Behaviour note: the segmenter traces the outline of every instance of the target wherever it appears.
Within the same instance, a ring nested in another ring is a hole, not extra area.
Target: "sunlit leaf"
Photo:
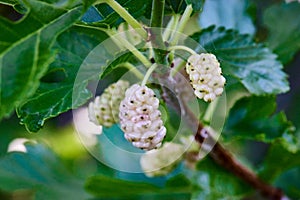
[[[291,122],[286,119],[285,113],[281,112],[274,114],[276,107],[276,102],[274,97],[248,97],[242,99],[238,101],[232,109],[231,109],[223,130],[223,135],[224,139],[228,142],[238,139],[247,139],[265,142],[268,143],[276,142],[279,138],[280,139],[285,142],[285,147],[291,151],[295,151],[297,148],[298,141],[295,135],[295,129]]]
[[[86,89],[89,80],[98,78],[100,74],[103,70],[100,66],[105,66],[108,58],[105,59],[106,54],[104,48],[102,54],[99,54],[99,59],[97,65],[86,65],[82,67],[83,62],[86,57],[99,43],[107,38],[106,34],[102,32],[85,27],[86,28],[76,27],[67,31],[60,36],[57,41],[54,48],[58,53],[55,60],[51,65],[46,75],[42,80],[40,86],[34,95],[24,104],[18,109],[18,114],[21,119],[21,122],[25,124],[28,130],[34,132],[38,131],[43,125],[45,120],[58,115],[70,109],[75,108],[85,103],[91,96],[91,92]],[[78,75],[80,67],[84,68],[80,73],[84,75]],[[81,81],[75,81],[80,76]]]
[[[55,2],[48,2],[29,0],[25,2],[26,6],[29,10],[28,14],[24,18],[24,19],[16,23],[5,20],[7,19],[0,18],[0,78],[0,119],[5,116],[9,116],[13,109],[20,104],[34,93],[38,87],[40,78],[44,75],[49,65],[54,59],[54,52],[50,49],[57,35],[72,25],[82,15],[83,7],[79,2],[64,2],[67,4],[61,5],[50,4]]]
[[[248,34],[254,34],[255,28],[253,23],[250,17],[246,12],[248,4],[248,0],[231,0],[221,1],[211,0],[207,0],[204,5],[203,10],[199,16],[200,27],[205,28],[214,25],[218,27],[224,27],[227,29],[234,29],[238,31],[243,34],[247,33]]]

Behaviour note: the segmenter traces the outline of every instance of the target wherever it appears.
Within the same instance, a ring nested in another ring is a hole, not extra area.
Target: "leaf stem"
[[[169,52],[170,51],[177,50],[183,50],[193,55],[193,54],[197,54],[197,52],[196,52],[192,49],[186,46],[180,45],[174,45],[176,46],[172,46],[168,47]]]
[[[152,73],[156,68],[158,65],[157,64],[153,64],[148,70],[146,73],[144,78],[141,84],[143,86],[145,86],[149,78]]]
[[[174,54],[174,51],[177,50],[183,50],[193,55],[198,53],[196,52],[192,49],[186,46],[178,45],[174,45],[176,46],[172,46],[168,47],[168,51],[171,51],[170,54]],[[176,66],[175,67],[171,72],[171,76],[173,77],[179,70],[180,72],[180,69],[184,66],[185,62],[184,60]]]
[[[215,99],[213,102],[212,102],[209,104],[203,117],[203,121],[208,122],[210,122],[212,118],[214,113],[215,113],[217,107],[220,101],[220,98]]]
[[[146,67],[150,67],[151,66],[151,62],[137,49],[129,42],[118,34],[117,31],[116,31],[112,29],[108,29],[106,30],[105,30],[108,35],[112,36],[111,39],[119,46],[123,46],[131,52],[132,52],[133,55],[143,63]]]
[[[163,34],[163,39],[164,41],[168,41],[168,40],[172,35],[178,24],[180,17],[180,15],[178,14],[174,14],[171,18],[166,27]]]
[[[178,42],[180,35],[183,31],[193,11],[192,5],[190,3],[186,8],[182,16],[176,29],[176,31],[173,36],[170,43],[171,45],[172,46],[176,45]]]
[[[147,42],[149,43],[146,43],[146,48],[150,49],[149,50],[149,52],[148,56],[149,60],[153,58],[154,58],[154,52],[151,42]]]
[[[138,34],[141,35],[142,38],[146,40],[148,38],[148,34],[147,32],[139,22],[123,7],[116,1],[114,0],[103,0],[99,1],[102,3],[102,2],[106,3],[118,13],[127,23],[131,25],[131,27],[135,29]]]

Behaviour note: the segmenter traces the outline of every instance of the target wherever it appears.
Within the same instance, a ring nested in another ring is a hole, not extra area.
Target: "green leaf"
[[[97,7],[91,6],[87,11],[82,17],[81,21],[86,23],[90,23],[95,22],[102,20],[102,18],[100,14],[96,8]]]
[[[204,2],[206,1],[204,0],[185,0],[186,4],[189,4],[187,5],[191,4],[194,11],[198,12],[202,10]]]
[[[133,65],[137,63],[138,63],[136,57],[131,53],[133,52],[125,52],[127,53],[121,52],[120,55],[116,55],[116,57],[117,58],[112,61],[101,75],[101,79],[107,76],[112,73],[113,73],[118,76],[121,71],[122,74],[120,75],[124,75],[124,71],[119,69],[122,68],[124,69],[121,64],[124,63],[128,62]],[[125,69],[128,71],[128,70],[126,67]]]
[[[206,1],[204,5],[203,10],[199,16],[199,21],[200,27],[205,28],[214,25],[218,27],[224,27],[227,29],[234,29],[239,31],[240,33],[253,35],[255,32],[255,28],[253,23],[250,17],[246,11],[248,7],[248,0],[228,0],[226,1]]]
[[[177,180],[173,179],[167,185],[165,188],[163,188],[150,184],[142,182],[134,182],[118,179],[116,179],[101,175],[97,175],[88,179],[85,186],[86,190],[95,196],[102,199],[109,199],[113,198],[122,199],[138,199],[142,198],[151,199],[155,198],[156,199],[190,199],[191,193],[192,188],[189,182],[181,177],[177,177]],[[183,180],[185,184],[180,183]],[[117,187],[117,192],[115,191]]]
[[[99,176],[92,177],[87,180],[86,186],[86,190],[90,192],[94,195],[98,197],[107,198],[130,196],[138,195],[147,193],[149,194],[157,192],[159,189],[158,187],[151,184],[145,183],[139,183],[133,182],[117,179],[112,178],[101,175],[97,175]],[[116,192],[115,188],[118,188],[118,192]]]
[[[166,0],[165,3],[165,14],[182,14],[184,11],[187,5],[188,4],[192,4],[193,9],[195,12],[199,12],[202,10],[205,0]]]
[[[117,26],[124,21],[111,7],[106,4],[100,4],[95,6],[98,10],[101,20],[97,20],[97,22],[93,23],[95,26],[108,27],[113,27]],[[117,0],[117,2],[121,5],[136,19],[138,19],[145,15],[150,9],[151,11],[151,0],[147,0],[143,1],[139,0]]]
[[[67,200],[76,199],[86,199],[88,196],[83,189],[83,185],[81,181],[72,175],[69,171],[56,156],[46,147],[40,144],[26,144],[27,153],[15,152],[10,153],[0,159],[0,189],[6,191],[11,192],[22,189],[32,190],[35,194],[35,199],[40,200],[67,199]]]
[[[0,3],[2,3],[13,7],[17,12],[21,14],[26,15],[27,11],[28,13],[28,8],[26,6],[24,1],[14,0],[9,0],[5,1],[0,1]]]
[[[270,52],[271,51],[260,44],[254,43],[249,35],[242,35],[233,30],[226,30],[223,28],[218,28],[210,27],[192,35],[192,38],[198,42],[201,46],[193,47],[197,51],[203,51],[203,47],[207,52],[215,54],[221,63],[221,66],[225,75],[231,75],[239,80],[247,89],[250,93],[258,95],[273,94],[277,94],[285,92],[289,90],[289,87],[286,74],[282,70],[282,64],[276,60],[276,55]]]
[[[251,192],[251,188],[239,179],[221,167],[216,164],[211,158],[208,157],[201,161],[197,164],[197,168],[198,172],[193,176],[194,183],[198,185],[200,191],[194,194],[193,199],[202,199],[209,200],[222,199],[239,200],[247,196]]]
[[[56,116],[70,109],[75,108],[85,103],[91,96],[91,92],[86,89],[89,80],[93,79],[97,79],[104,69],[100,67],[107,65],[105,64],[109,59],[108,55],[104,49],[100,49],[98,60],[94,60],[95,64],[89,62],[82,66],[83,61],[86,57],[97,45],[108,37],[106,34],[98,30],[87,27],[81,27],[77,26],[70,29],[58,37],[57,41],[54,48],[58,53],[55,60],[51,65],[46,75],[41,81],[40,86],[35,94],[24,104],[17,110],[22,123],[24,124],[29,131],[36,132],[42,127],[46,119]]]
[[[14,116],[7,120],[4,120],[0,122],[0,131],[1,129],[0,138],[0,157],[6,154],[7,152],[8,147],[11,141],[18,137],[20,138],[24,138],[24,128],[20,125],[18,124],[18,120],[16,116]]]
[[[13,6],[17,4],[19,2],[16,0],[1,0],[0,3],[3,4],[9,5]]]
[[[34,93],[38,86],[39,80],[47,70],[48,66],[54,59],[54,55],[50,49],[56,36],[61,32],[73,24],[81,15],[83,7],[74,3],[66,6],[62,6],[54,5],[41,1],[27,0],[26,4],[30,11],[28,13],[21,21],[14,23],[0,17],[0,25],[1,29],[0,36],[0,75],[1,79],[0,84],[0,118],[10,115],[14,108],[20,104]]]
[[[299,38],[300,30],[300,20],[298,20],[300,17],[300,5],[297,1],[289,4],[283,3],[269,7],[264,13],[263,17],[263,21],[266,27],[268,28],[269,36],[266,42],[272,50],[279,55],[279,59],[284,63],[287,63],[292,60],[294,56],[300,49],[300,36]]]
[[[294,199],[299,199],[300,197],[300,186],[299,182],[300,178],[300,167],[296,167],[287,171],[286,171],[279,176],[274,183],[275,186],[282,189],[289,198]],[[300,156],[296,157],[294,158],[300,160]]]
[[[289,152],[288,150],[284,148],[284,144],[280,141],[279,141],[275,143],[269,148],[267,155],[264,160],[263,162],[259,173],[261,177],[265,180],[272,182],[276,179],[275,178],[285,171],[286,171],[295,167],[299,167],[300,165],[300,153],[299,151],[294,153],[293,152]],[[280,157],[280,164],[278,164],[279,159]]]
[[[286,147],[292,151],[297,147],[297,141],[295,136],[294,127],[291,122],[287,120],[285,114],[281,112],[274,114],[276,107],[276,101],[275,97],[247,97],[238,101],[231,110],[228,117],[223,130],[223,136],[226,141],[229,142],[235,139],[248,139],[270,143],[275,141],[279,138],[285,142],[287,146]]]

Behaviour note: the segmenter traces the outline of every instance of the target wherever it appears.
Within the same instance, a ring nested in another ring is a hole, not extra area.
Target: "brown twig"
[[[213,158],[213,160],[221,166],[228,170],[235,175],[256,189],[265,197],[271,200],[281,200],[284,196],[283,192],[279,189],[267,184],[260,179],[259,178],[256,174],[244,166],[236,160],[232,154],[219,143],[217,142],[213,148],[209,155]]]
[[[209,154],[215,162],[232,173],[239,178],[250,185],[258,191],[266,198],[272,200],[281,200],[285,197],[283,191],[268,184],[263,181],[252,171],[240,163],[234,158],[233,154],[226,149],[218,142],[213,139],[212,134],[214,133],[210,133],[190,110],[187,106],[185,102],[180,100],[181,98],[181,92],[176,89],[174,84],[174,88],[170,88],[174,82],[170,77],[165,77],[159,80],[164,83],[168,85],[169,89],[163,87],[163,97],[167,104],[172,107],[180,114],[184,113],[185,120],[196,134],[195,135],[195,139],[201,146],[205,140],[211,140],[210,144],[215,144],[212,148]],[[169,92],[171,91],[177,91],[176,94]],[[180,88],[183,89],[182,85]]]

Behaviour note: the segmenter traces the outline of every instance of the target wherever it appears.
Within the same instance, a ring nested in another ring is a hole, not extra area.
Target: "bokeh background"
[[[15,148],[20,143],[11,143],[18,138],[26,138],[30,140],[41,141],[47,145],[60,159],[59,163],[62,163],[67,171],[83,179],[87,178],[90,174],[104,174],[128,180],[143,181],[154,183],[162,186],[168,177],[156,178],[148,178],[143,174],[132,174],[113,170],[94,159],[83,146],[80,142],[77,136],[73,125],[72,112],[70,111],[52,119],[47,121],[43,129],[36,133],[28,133],[24,126],[20,125],[19,120],[15,113],[9,118],[5,119],[0,122],[0,157],[5,157],[10,146]],[[293,122],[298,131],[298,136],[300,133],[300,51],[295,55],[294,59],[286,64],[284,70],[289,76],[289,80],[291,89],[288,93],[277,96],[278,111],[285,111],[289,120]],[[253,0],[249,2],[247,11],[252,18],[256,28],[256,39],[261,42],[264,42],[270,31],[264,25],[262,13],[270,6],[281,1],[269,0],[263,1]],[[246,155],[254,162],[259,162],[263,154],[269,147],[265,144],[249,141],[248,146],[244,151],[238,153]],[[33,194],[27,190],[24,190],[11,193],[0,192],[0,199],[29,199],[33,198]],[[0,5],[0,15],[15,22],[23,17],[8,6]],[[116,80],[119,75],[117,73],[115,76],[111,75],[101,82],[99,89],[99,94],[111,81]],[[41,161],[41,167],[47,164]],[[1,168],[3,163],[0,162],[0,174]],[[176,172],[168,176],[173,176]]]

